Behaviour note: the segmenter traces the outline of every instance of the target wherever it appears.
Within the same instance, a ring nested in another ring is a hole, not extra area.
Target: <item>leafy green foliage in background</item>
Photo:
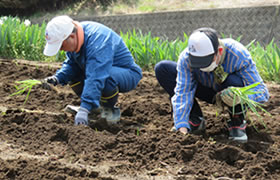
[[[271,81],[280,82],[280,49],[274,41],[272,40],[265,48],[261,46],[258,42],[256,44],[252,43],[251,44],[248,48],[252,56],[256,63],[258,69],[263,79]]]
[[[51,62],[56,61],[62,62],[65,58],[65,52],[61,51],[55,57],[48,57],[43,55],[43,51],[45,44],[45,36],[44,36],[46,24],[44,23],[40,26],[36,24],[32,25],[29,20],[22,21],[17,18],[11,17],[0,17],[0,57],[5,58],[12,58],[42,61],[47,61]],[[126,33],[120,33],[125,42],[135,59],[136,63],[140,65],[145,70],[151,70],[156,63],[162,60],[170,60],[177,61],[180,52],[187,47],[188,37],[185,33],[183,41],[177,39],[173,41],[163,40],[158,37],[152,37],[150,33],[144,34],[140,31],[134,30]],[[263,79],[267,81],[274,81],[280,83],[280,50],[276,43],[272,40],[265,48],[257,42],[253,41],[246,46],[250,52],[254,61],[255,61],[258,69]],[[241,36],[236,39],[240,42]]]
[[[6,17],[2,17],[0,20],[0,56],[4,58],[16,58],[23,59],[36,60],[45,59],[42,53],[44,46],[45,42],[44,38],[45,36],[44,34],[45,24],[44,22],[40,28],[38,25],[31,25],[29,20],[25,20],[27,21],[22,21],[18,18]]]
[[[126,33],[127,34],[120,33],[125,42],[135,59],[137,64],[138,64],[143,68],[148,70],[153,67],[156,63],[162,60],[170,60],[177,61],[179,55],[182,50],[186,47],[187,47],[187,36],[185,33],[185,40],[183,41],[177,39],[174,41],[170,42],[166,40],[162,40],[158,37],[152,37],[150,32],[144,36],[140,30],[137,34],[135,30],[134,29],[131,33],[131,31]]]

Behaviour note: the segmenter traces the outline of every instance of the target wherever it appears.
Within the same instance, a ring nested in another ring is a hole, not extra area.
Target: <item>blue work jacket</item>
[[[81,97],[81,106],[89,110],[99,107],[99,102],[101,95],[102,89],[104,88],[105,80],[109,77],[109,73],[112,67],[115,66],[124,68],[133,69],[139,71],[139,66],[135,63],[131,53],[120,36],[109,28],[99,23],[89,21],[81,22],[84,32],[84,42],[79,52],[67,52],[66,55],[67,57],[62,66],[62,68],[57,71],[56,74],[60,84],[65,85],[70,81],[79,77],[84,77],[84,88]]]

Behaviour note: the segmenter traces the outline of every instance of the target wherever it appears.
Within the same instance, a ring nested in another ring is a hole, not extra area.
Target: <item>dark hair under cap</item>
[[[194,31],[194,32],[198,31],[203,32],[208,36],[212,43],[215,53],[217,53],[219,44],[218,35],[217,31],[211,28],[207,27],[203,27],[201,28],[200,28]]]

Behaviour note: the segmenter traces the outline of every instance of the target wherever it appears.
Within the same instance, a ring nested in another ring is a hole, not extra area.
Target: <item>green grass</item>
[[[32,60],[40,61],[55,61],[59,60],[62,61],[66,55],[60,53],[58,57],[54,60],[54,58],[49,58],[43,55],[42,51],[43,52],[45,44],[45,33],[46,23],[44,23],[40,26],[37,24],[30,24],[30,20],[21,20],[17,17],[0,17],[0,56],[3,58],[12,58]]]
[[[141,66],[144,70],[149,70],[154,67],[155,64],[162,60],[168,60],[177,61],[179,55],[181,51],[187,47],[187,42],[188,37],[185,33],[185,40],[182,41],[178,39],[175,40],[170,42],[166,40],[162,40],[158,37],[152,37],[150,32],[149,34],[144,35],[141,31],[137,32],[134,30],[135,31],[130,31],[125,34],[124,35],[121,31],[120,35],[121,35],[132,54],[135,59],[136,63]]]
[[[274,41],[272,40],[265,48],[260,45],[260,43],[251,44],[248,48],[252,56],[256,63],[256,65],[263,79],[264,79],[268,81],[280,82],[280,49]]]
[[[44,56],[43,52],[45,44],[45,30],[46,24],[44,23],[40,26],[37,24],[27,24],[28,20],[21,20],[16,17],[0,17],[0,55],[2,58],[21,59],[52,62],[62,62],[65,58],[65,52],[61,51],[56,56],[50,57]],[[177,39],[173,41],[163,40],[158,37],[152,37],[151,33],[144,34],[140,31],[133,30],[126,33],[120,33],[130,51],[135,59],[136,63],[140,65],[145,70],[152,70],[155,64],[162,60],[168,60],[177,61],[180,52],[187,47],[188,37],[185,33],[183,40]],[[265,81],[272,81],[280,83],[280,50],[276,43],[272,41],[264,47],[257,42],[253,41],[246,46],[250,52],[254,61],[255,61],[260,74]],[[235,40],[240,41],[242,36],[240,36]]]

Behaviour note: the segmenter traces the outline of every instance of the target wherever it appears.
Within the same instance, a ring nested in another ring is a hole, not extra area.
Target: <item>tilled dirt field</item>
[[[25,95],[9,97],[15,91],[14,84],[15,80],[36,79],[41,79],[53,74],[60,64],[33,63],[17,60],[0,60],[0,92],[1,96],[0,103],[1,114],[0,119],[0,179],[53,179],[57,180],[72,179],[125,180],[131,179],[136,180],[156,179],[165,180],[174,179],[178,180],[189,179],[280,179],[280,86],[272,83],[267,83],[271,96],[270,100],[265,107],[273,116],[263,115],[266,128],[260,123],[255,114],[249,113],[248,119],[249,125],[247,132],[249,139],[248,143],[240,144],[228,141],[227,136],[226,122],[228,115],[222,114],[216,118],[216,107],[200,102],[207,121],[207,129],[203,135],[189,135],[185,136],[179,133],[169,131],[173,124],[168,96],[158,84],[152,72],[143,72],[144,76],[137,88],[126,94],[121,94],[119,99],[122,115],[120,125],[108,126],[102,122],[92,123],[90,127],[80,126],[74,126],[74,116],[62,110],[68,104],[79,105],[79,100],[68,86],[58,86],[56,90],[48,91],[35,86],[26,104],[23,106]],[[255,122],[255,129],[252,123]]]

